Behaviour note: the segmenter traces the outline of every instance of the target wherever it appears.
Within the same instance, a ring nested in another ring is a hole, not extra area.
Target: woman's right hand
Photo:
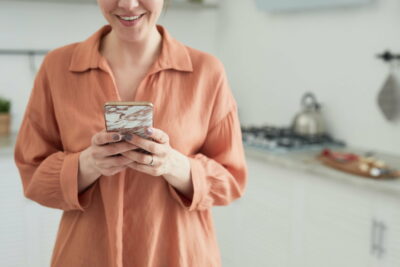
[[[133,161],[123,156],[118,154],[138,148],[136,146],[124,141],[124,136],[116,132],[107,132],[104,130],[92,136],[91,144],[88,148],[81,152],[79,159],[78,186],[78,192],[82,192],[102,175],[109,176],[113,175],[125,169]]]

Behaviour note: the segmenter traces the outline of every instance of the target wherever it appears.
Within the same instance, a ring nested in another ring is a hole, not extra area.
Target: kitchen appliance
[[[292,124],[292,128],[295,133],[299,135],[306,136],[320,136],[326,134],[325,127],[325,123],[320,110],[322,106],[318,103],[314,94],[310,92],[306,92],[303,96],[301,100],[302,110],[297,114],[293,120]]]
[[[256,127],[252,126],[248,127],[242,127],[242,133],[243,141],[246,146],[254,147],[271,152],[281,153],[312,150],[319,151],[324,148],[335,147],[341,147],[345,146],[345,142],[333,139],[330,135],[326,134],[307,136],[296,134],[291,127],[277,127],[265,125],[265,126]]]

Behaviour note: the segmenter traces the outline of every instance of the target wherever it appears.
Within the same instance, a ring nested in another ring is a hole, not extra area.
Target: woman
[[[243,195],[247,174],[235,101],[229,88],[222,64],[212,56],[188,47],[173,39],[164,28],[156,24],[164,4],[163,0],[97,0],[102,12],[109,23],[83,42],[71,44],[52,51],[47,55],[37,75],[15,148],[15,160],[21,175],[25,196],[45,206],[64,210],[62,217],[52,258],[51,266],[74,267],[82,266],[111,267],[133,266],[144,267],[209,267],[222,266],[211,215],[211,206],[228,204]],[[108,101],[148,101],[154,104],[154,128],[149,129],[152,141],[135,136],[109,133],[104,130],[103,104]],[[136,148],[147,150],[151,155],[136,152]]]

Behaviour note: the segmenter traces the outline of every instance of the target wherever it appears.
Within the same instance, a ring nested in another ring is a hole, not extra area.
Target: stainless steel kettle
[[[292,130],[297,134],[305,136],[316,136],[325,134],[326,132],[324,120],[320,111],[321,105],[317,102],[316,98],[312,92],[308,92],[303,95],[301,102],[302,107],[302,111],[297,114],[293,120],[292,125]]]

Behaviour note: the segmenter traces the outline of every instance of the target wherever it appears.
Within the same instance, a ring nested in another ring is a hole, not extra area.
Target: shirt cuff
[[[72,210],[77,209],[83,211],[90,205],[91,200],[94,189],[93,185],[83,192],[78,195],[78,184],[79,158],[80,152],[76,153],[66,154],[63,163],[60,175],[61,190],[68,207],[68,209]]]
[[[202,207],[201,203],[206,193],[207,184],[206,183],[206,179],[203,168],[201,164],[197,159],[189,157],[190,165],[191,170],[190,170],[193,187],[193,196],[191,200],[186,197],[170,184],[169,183],[169,188],[170,192],[175,200],[177,200],[180,205],[185,209],[189,211],[207,209]]]

